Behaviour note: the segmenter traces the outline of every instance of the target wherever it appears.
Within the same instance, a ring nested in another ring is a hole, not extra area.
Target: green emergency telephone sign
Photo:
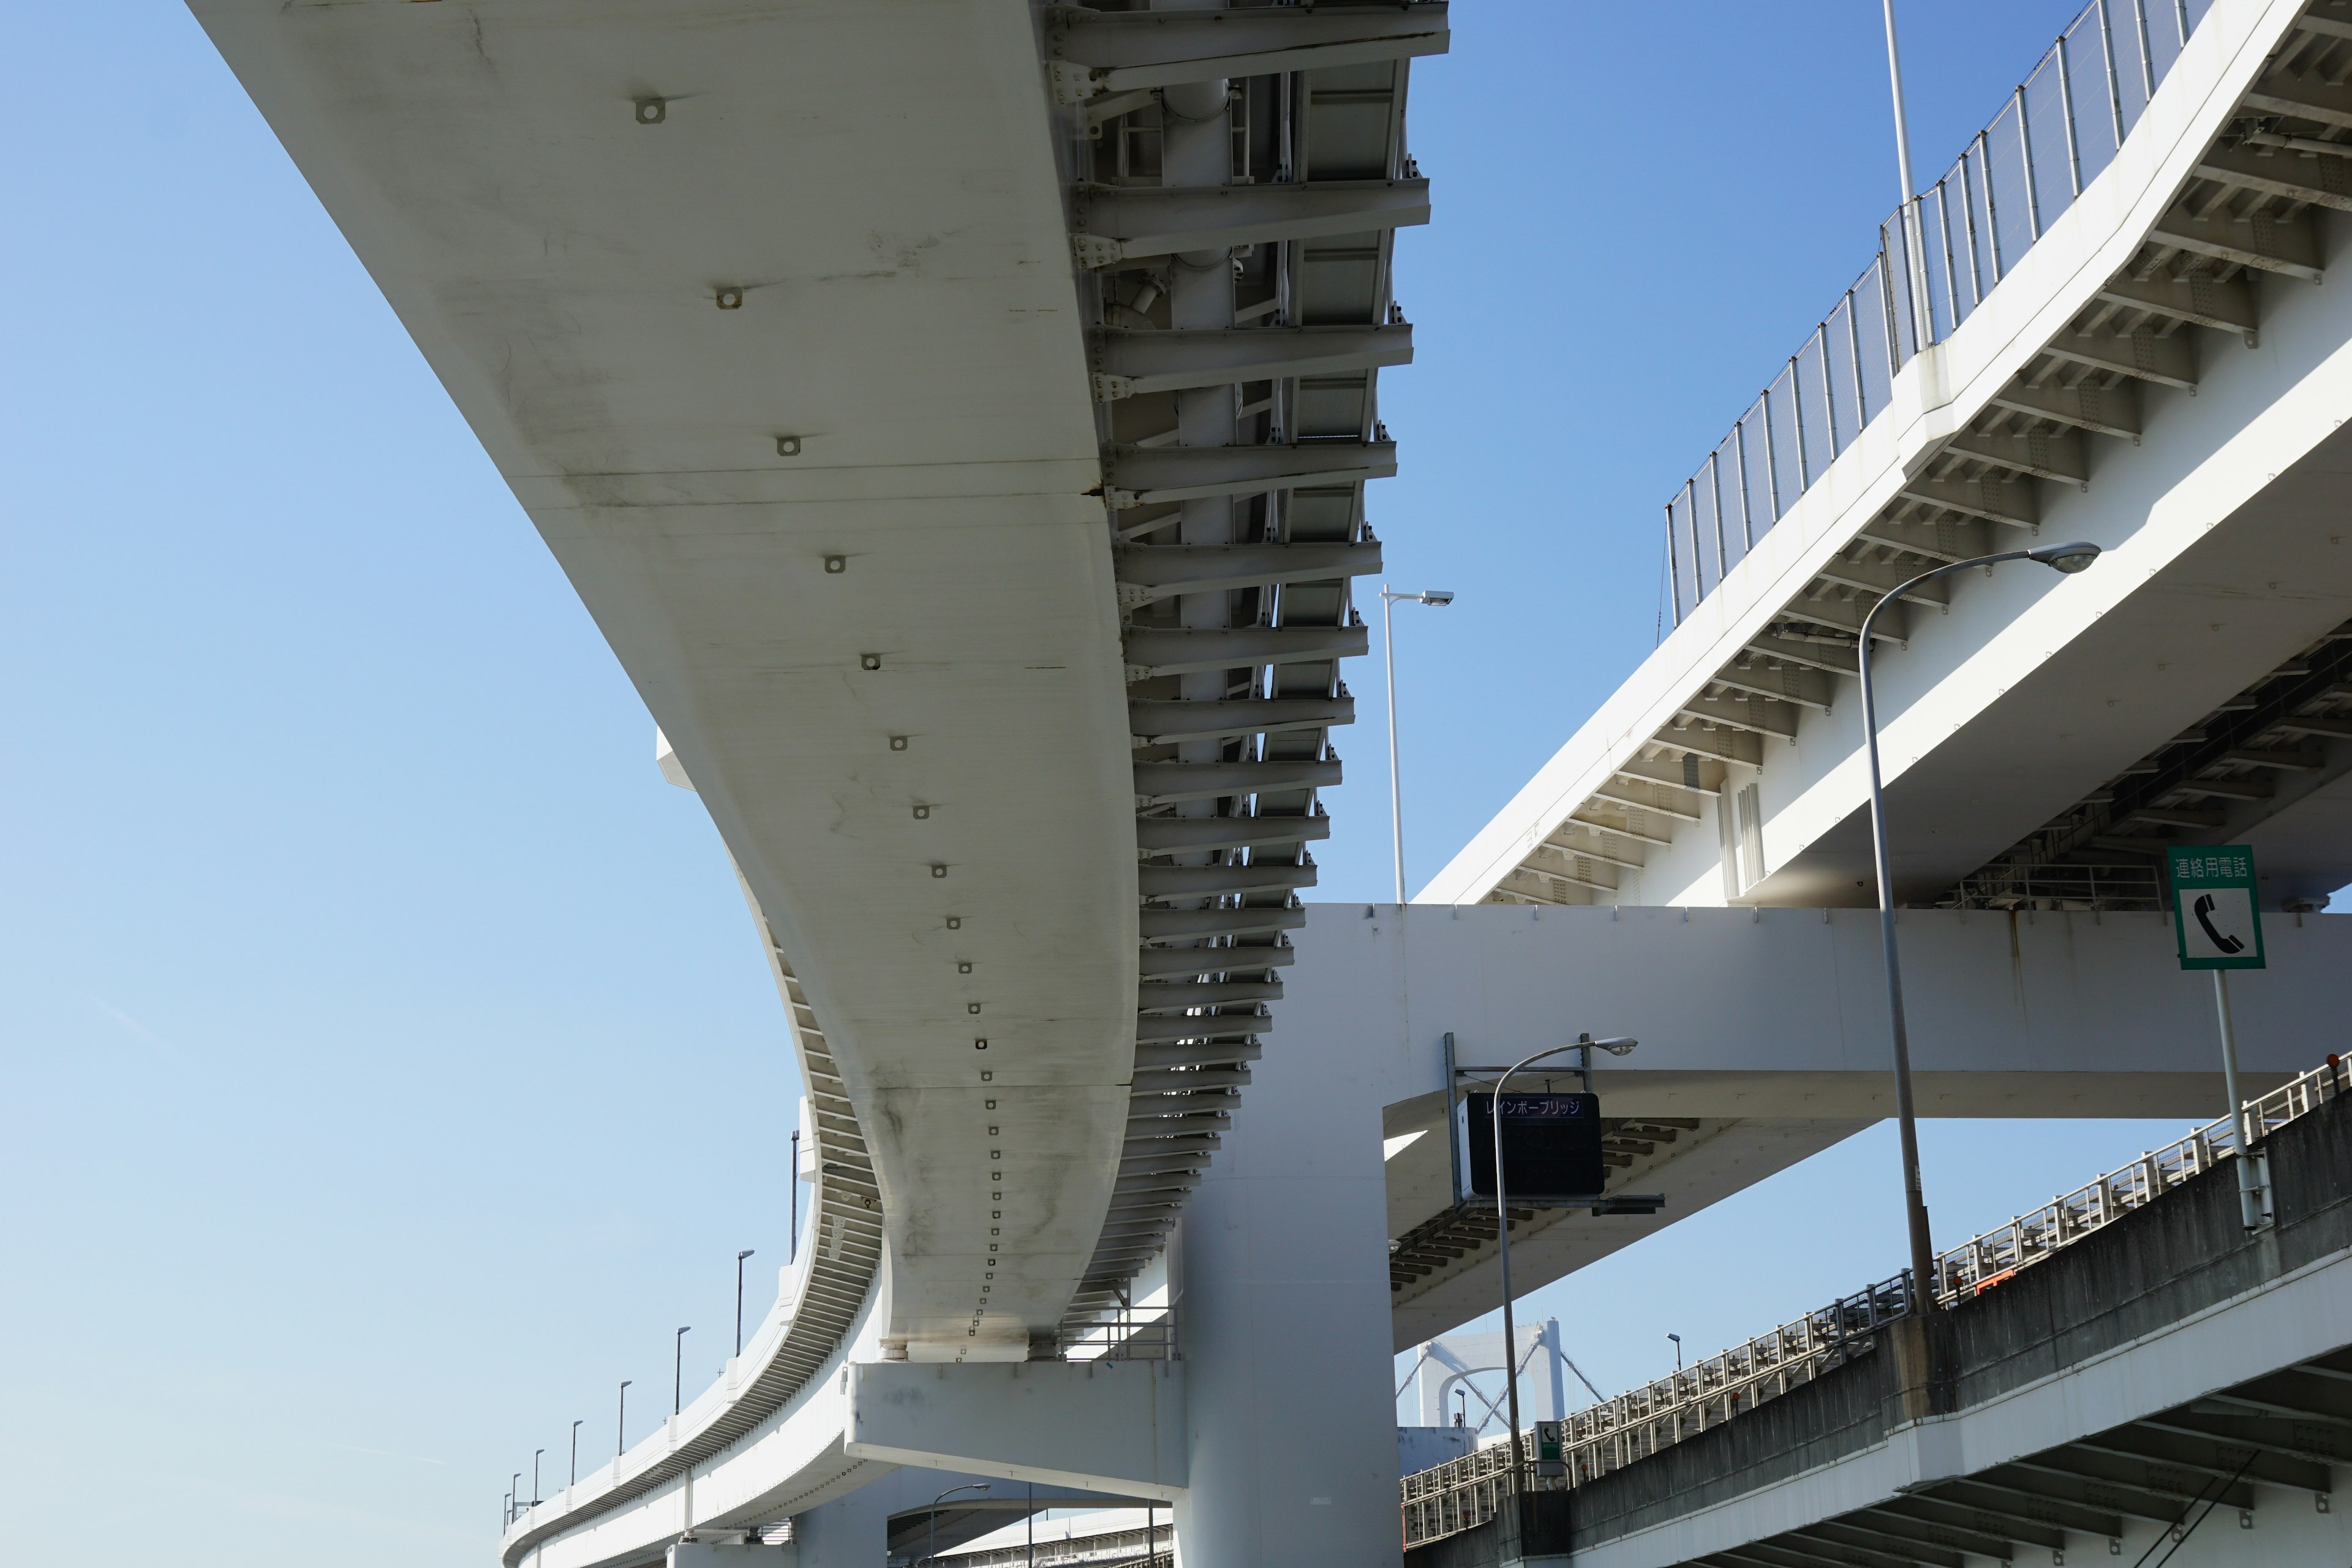
[[[2168,847],[2168,851],[2179,960],[2183,970],[2260,969],[2265,967],[2253,858],[2249,846]]]

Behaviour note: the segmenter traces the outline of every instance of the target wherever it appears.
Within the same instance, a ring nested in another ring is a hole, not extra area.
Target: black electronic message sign
[[[1503,1152],[1508,1200],[1534,1203],[1591,1199],[1602,1192],[1605,1180],[1598,1098],[1591,1094],[1508,1093],[1503,1096]],[[1492,1094],[1470,1094],[1462,1099],[1461,1156],[1470,1194],[1492,1199],[1495,1194],[1495,1131]]]

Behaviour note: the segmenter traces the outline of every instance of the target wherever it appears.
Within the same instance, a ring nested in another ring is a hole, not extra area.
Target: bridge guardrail
[[[1938,180],[1881,224],[1878,254],[1665,507],[1667,571],[1675,626],[1717,585],[1891,400],[1894,377],[1919,348],[1948,338],[2113,158],[2210,5],[2210,0],[2094,0],[2066,27],[2003,107]],[[1915,274],[1908,241],[1920,241],[1921,261]]]
[[[1879,1330],[1912,1310],[1911,1275],[1906,1271],[1666,1377],[1568,1415],[1561,1436],[1567,1475],[1556,1479],[1531,1479],[1530,1489],[1571,1489],[1709,1428],[1875,1348]],[[1951,1305],[1989,1289],[2239,1152],[2234,1120],[2225,1116],[2027,1215],[1937,1255],[1938,1299]],[[1404,1544],[1409,1547],[1475,1527],[1498,1512],[1508,1486],[1508,1441],[1498,1441],[1468,1456],[1402,1479],[1401,1496]],[[2243,1107],[2256,1141],[2332,1100],[2352,1093],[2352,1063],[2335,1056]]]
[[[1938,1299],[1952,1304],[1990,1289],[2239,1152],[2234,1121],[2226,1117],[2190,1131],[2183,1139],[2109,1173],[2038,1209],[1937,1255]],[[2269,1094],[2246,1102],[2245,1112],[2257,1139],[2352,1089],[2352,1068],[2332,1054],[2326,1062]]]

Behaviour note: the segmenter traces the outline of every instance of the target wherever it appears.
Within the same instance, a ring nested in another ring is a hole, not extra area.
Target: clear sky
[[[667,1410],[673,1329],[686,1323],[689,1392],[730,1348],[735,1251],[752,1247],[747,1314],[765,1311],[786,1247],[786,1147],[796,1090],[782,1019],[720,846],[695,799],[656,773],[650,719],[544,549],[331,223],[185,11],[163,0],[61,5],[0,0],[0,54],[16,61],[0,285],[0,649],[9,742],[0,776],[0,1555],[13,1561],[258,1568],[488,1565],[508,1478],[544,1447],[547,1482],[562,1484],[575,1418],[583,1465],[611,1455],[617,1382],[632,1377],[632,1437]],[[1417,883],[1485,820],[1653,646],[1661,503],[1866,260],[1895,190],[1877,6],[1869,0],[1626,6],[1554,0],[1461,0],[1452,57],[1414,68],[1413,149],[1437,187],[1436,224],[1403,239],[1399,277],[1421,358],[1382,384],[1406,468],[1372,502],[1398,584],[1456,590],[1456,606],[1400,616],[1410,852]],[[1608,1390],[1670,1365],[1669,1327],[1706,1352],[1895,1270],[1901,1259],[1889,1138],[1869,1134],[1531,1301],[1569,1320],[1571,1353]],[[2074,10],[2061,0],[1911,1],[1902,13],[1919,164],[1940,170]],[[2047,1122],[1930,1127],[1928,1178],[1942,1235],[1980,1229],[2181,1129]],[[1384,899],[1389,878],[1379,732],[1353,735],[1323,895]]]

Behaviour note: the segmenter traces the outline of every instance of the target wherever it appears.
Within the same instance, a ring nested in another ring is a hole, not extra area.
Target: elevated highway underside
[[[989,1237],[989,1149],[1005,1151],[1018,1255],[995,1270],[988,1353],[1018,1357],[1061,1317],[1095,1247],[1127,1123],[1137,913],[1125,697],[1087,368],[1035,37],[1021,8],[928,7],[894,27],[863,5],[451,4],[284,8],[219,1],[196,9],[521,500],[653,712],[721,832],[838,1063],[897,1259],[891,1336],[949,1355],[964,1350]]]
[[[1363,489],[1397,463],[1379,415],[1377,373],[1412,360],[1412,331],[1391,299],[1393,235],[1431,210],[1403,138],[1408,64],[1446,48],[1445,5],[1076,6],[908,0],[471,0],[338,5],[192,0],[192,7],[401,318],[580,594],[661,729],[664,771],[698,792],[730,849],[785,1002],[810,1098],[810,1248],[747,1355],[653,1438],[512,1524],[504,1552],[582,1565],[640,1555],[712,1500],[729,1517],[808,1504],[871,1471],[821,1406],[843,1358],[943,1363],[1053,1360],[1129,1301],[1218,1145],[1262,1047],[1340,765],[1329,736],[1354,715],[1339,664],[1366,646],[1349,581],[1381,567]]]

